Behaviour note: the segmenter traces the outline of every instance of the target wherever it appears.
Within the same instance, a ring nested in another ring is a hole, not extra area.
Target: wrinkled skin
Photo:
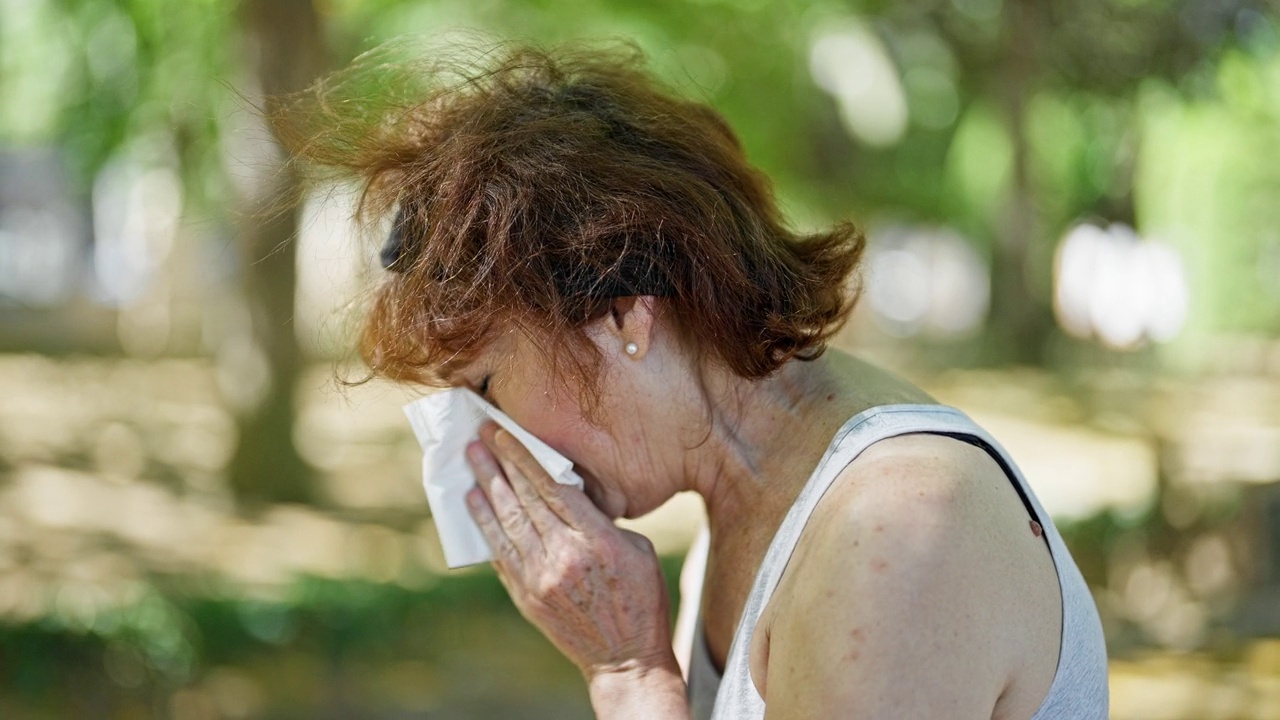
[[[594,698],[609,693],[609,683],[613,677],[663,678],[674,693],[679,674],[671,648],[667,592],[653,545],[642,535],[618,528],[577,488],[556,483],[517,440],[491,423],[482,428],[481,440],[468,446],[468,459],[479,483],[468,495],[468,506],[494,552],[494,567],[520,612],[584,673]],[[629,679],[615,687],[636,688],[641,684]],[[601,702],[618,708],[623,699],[616,697]]]

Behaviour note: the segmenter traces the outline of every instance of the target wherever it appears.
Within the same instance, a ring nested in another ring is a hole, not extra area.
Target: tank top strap
[[[993,438],[958,409],[938,404],[902,404],[873,407],[852,417],[840,428],[778,529],[765,555],[750,592],[727,656],[725,669],[716,699],[713,718],[763,718],[764,704],[750,679],[749,650],[757,621],[770,600],[787,566],[801,534],[819,502],[841,471],[871,445],[881,440],[914,433],[928,433],[948,436],[983,447],[999,464],[1013,482],[1029,513],[1043,527],[1064,592],[1070,583],[1063,582],[1061,557],[1070,557],[1061,537],[1025,480],[1004,450]],[[1069,599],[1064,593],[1064,626]],[[1076,584],[1083,587],[1082,578]]]
[[[964,440],[976,438],[998,450],[998,456],[1004,455],[993,440],[958,409],[943,405],[919,404],[901,404],[873,407],[851,418],[840,428],[779,527],[763,560],[748,601],[748,609],[753,608],[753,601],[759,601],[761,610],[770,599],[788,564],[802,531],[822,498],[840,473],[869,446],[884,439],[915,433],[943,434]],[[1044,524],[1045,512],[1027,491],[1018,476],[1019,494],[1034,512],[1036,520]]]

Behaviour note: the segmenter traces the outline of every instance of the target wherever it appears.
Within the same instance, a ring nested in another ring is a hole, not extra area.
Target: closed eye
[[[485,375],[481,381],[477,389],[478,394],[487,401],[497,407],[497,403],[488,395],[491,383],[492,375]]]

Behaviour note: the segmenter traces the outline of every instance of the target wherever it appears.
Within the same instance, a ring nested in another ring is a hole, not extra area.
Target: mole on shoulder
[[[1041,537],[1043,533],[1043,529],[1041,525],[1035,520],[1030,520],[1030,527],[1032,532],[1034,536]]]

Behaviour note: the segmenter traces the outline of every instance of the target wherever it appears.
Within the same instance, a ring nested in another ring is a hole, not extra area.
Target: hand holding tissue
[[[406,405],[404,410],[423,450],[423,483],[448,567],[456,568],[492,560],[492,553],[481,531],[470,515],[465,501],[466,493],[477,483],[464,455],[467,444],[478,437],[478,430],[485,421],[492,420],[509,432],[525,447],[556,482],[583,488],[583,480],[572,471],[573,463],[522,428],[504,413],[467,388],[454,388],[429,395]]]

